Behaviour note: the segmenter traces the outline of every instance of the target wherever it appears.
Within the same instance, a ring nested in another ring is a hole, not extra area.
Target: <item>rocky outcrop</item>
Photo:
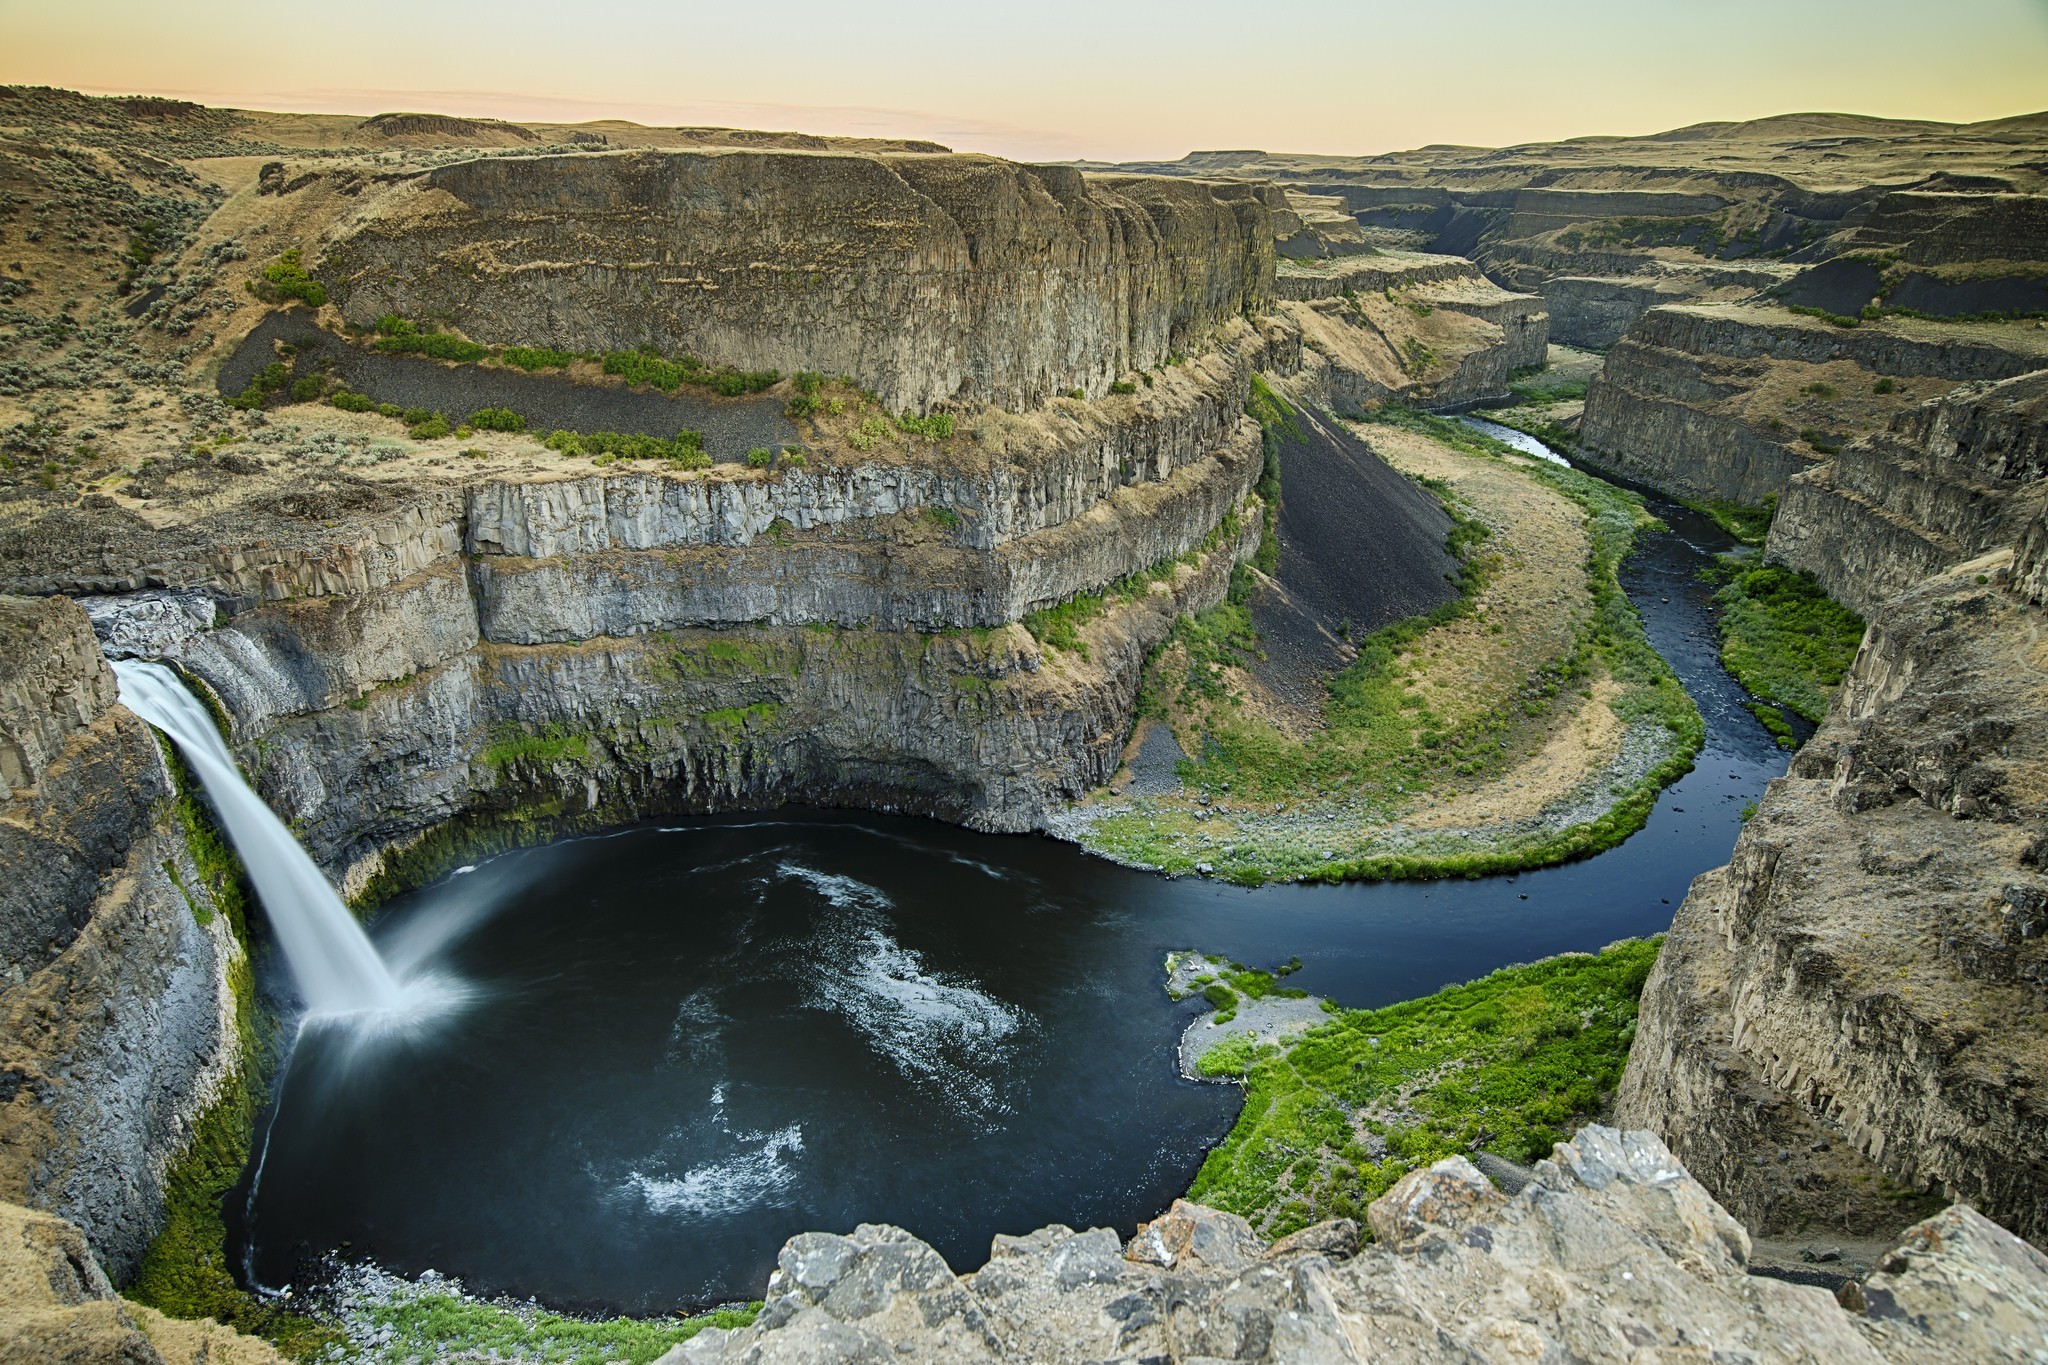
[[[10,797],[0,804],[0,864],[16,871],[0,889],[0,1198],[51,1210],[81,1225],[99,1256],[119,1275],[130,1273],[161,1219],[164,1169],[188,1142],[192,1123],[239,1060],[231,973],[242,950],[170,816],[170,778],[150,730],[115,703],[115,684],[82,611],[70,601],[0,598],[0,626],[10,643],[0,654],[0,750],[17,758]]]
[[[1915,1228],[1879,1274],[1852,1288],[1846,1308],[1822,1289],[1748,1275],[1749,1236],[1651,1135],[1593,1127],[1537,1165],[1536,1178],[1510,1199],[1459,1157],[1410,1174],[1369,1209],[1376,1242],[1360,1250],[1357,1225],[1342,1221],[1305,1229],[1268,1246],[1236,1216],[1181,1202],[1122,1246],[1113,1231],[1048,1227],[1023,1237],[996,1237],[987,1266],[963,1278],[919,1240],[898,1228],[865,1224],[847,1236],[807,1232],[784,1245],[757,1323],[740,1331],[708,1330],[663,1357],[664,1365],[747,1365],[889,1359],[1008,1362],[1156,1361],[1397,1362],[1572,1360],[1637,1364],[1652,1359],[1734,1358],[1844,1365],[1964,1360],[2023,1362],[2048,1343],[2048,1258],[1962,1207]]]
[[[878,156],[728,149],[496,158],[454,164],[379,186],[335,231],[318,267],[357,326],[388,312],[448,319],[477,341],[607,350],[647,345],[741,368],[845,374],[877,392],[892,411],[980,399],[1022,411],[1075,388],[1099,395],[1121,376],[1197,349],[1222,322],[1263,310],[1272,296],[1273,238],[1270,210],[1253,187],[1134,176],[1085,177],[1071,168],[1024,166],[976,155]]]
[[[1613,348],[1589,390],[1580,430],[1588,454],[1626,476],[1683,496],[1759,506],[1841,445],[1882,428],[1890,417],[1929,393],[1928,379],[1940,386],[1975,380],[2002,380],[2048,367],[2048,335],[2029,328],[1969,327],[1903,319],[1846,328],[1772,307],[1727,305],[1654,307]]]
[[[1623,1121],[1657,1130],[1714,1194],[1753,1225],[1772,1232],[1814,1224],[1885,1234],[1899,1221],[1900,1200],[1930,1189],[1967,1202],[2030,1238],[2048,1237],[2048,1170],[2034,1156],[2044,1120],[2038,1086],[2048,1077],[2048,884],[2041,865],[2048,826],[2048,661],[2039,635],[2039,608],[2003,582],[2039,584],[2037,567],[2013,575],[2002,551],[1932,579],[1881,607],[1823,725],[1765,796],[1725,867],[1700,876],[1682,906],[1643,997],[1639,1029],[1616,1106]]]
[[[284,1359],[266,1341],[241,1335],[206,1318],[195,1322],[175,1321],[119,1298],[77,1226],[55,1216],[0,1202],[0,1362],[11,1365],[231,1365],[281,1365]]]
[[[1973,386],[1899,414],[1886,431],[1849,446],[1829,463],[1790,480],[1771,528],[1767,557],[1812,573],[1834,598],[1864,613],[1940,569],[2015,542],[2029,522],[2038,518],[2048,475],[2048,371],[1989,386]]]

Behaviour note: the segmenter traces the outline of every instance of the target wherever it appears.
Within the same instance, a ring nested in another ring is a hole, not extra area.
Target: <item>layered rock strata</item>
[[[650,346],[745,368],[851,374],[893,410],[984,399],[1020,411],[1077,388],[1098,395],[1123,375],[1196,350],[1222,322],[1264,310],[1272,295],[1272,213],[1254,186],[1132,176],[1085,176],[1070,168],[1025,166],[973,155],[890,156],[727,150],[495,158],[459,163],[380,184],[334,230],[319,267],[358,326],[388,312],[448,319],[477,341],[606,350]]]
[[[1653,308],[1608,353],[1607,362],[1588,390],[1580,434],[1587,453],[1623,475],[1683,496],[1759,506],[1841,445],[1882,428],[1893,414],[1954,384],[1972,380],[1999,381],[2048,367],[2048,334],[2029,327],[1965,326],[1902,320],[1845,328],[1769,306],[1689,305]]]
[[[164,1170],[239,1059],[232,975],[243,952],[170,815],[171,780],[151,731],[116,702],[116,686],[82,610],[69,600],[0,598],[0,763],[0,865],[15,870],[0,888],[0,1198],[50,1210],[78,1224],[117,1277],[131,1273],[161,1218]]]
[[[1258,431],[1239,415],[1245,373],[1222,362],[1199,401],[1165,397],[1125,426],[1081,426],[1051,450],[980,459],[830,462],[769,476],[572,473],[404,491],[354,483],[307,504],[307,518],[241,512],[36,559],[36,586],[71,590],[152,582],[165,588],[85,595],[109,649],[177,660],[220,698],[257,782],[329,869],[359,888],[387,849],[458,815],[596,817],[811,800],[918,810],[986,828],[1029,829],[1051,805],[1107,780],[1128,727],[1143,658],[1180,613],[1212,605],[1260,533]],[[1046,650],[1014,621],[1028,610],[1124,583],[1095,612],[1084,649]]]
[[[1047,1227],[1023,1237],[997,1237],[983,1269],[958,1277],[933,1250],[900,1228],[864,1224],[848,1236],[807,1232],[784,1246],[756,1324],[738,1331],[708,1330],[663,1357],[664,1365],[762,1365],[839,1360],[1389,1362],[1574,1360],[1639,1365],[1646,1360],[1723,1358],[1854,1365],[1962,1360],[2023,1361],[2048,1345],[2048,1258],[1963,1207],[1915,1228],[1881,1270],[1837,1300],[1822,1289],[1745,1274],[1751,1240],[1653,1136],[1594,1127],[1557,1149],[1511,1199],[1460,1157],[1411,1174],[1368,1210],[1377,1241],[1361,1249],[1355,1223],[1321,1223],[1267,1245],[1239,1217],[1182,1202],[1123,1245],[1112,1231]]]
[[[1658,1130],[1718,1199],[1765,1232],[1813,1225],[1882,1234],[1897,1225],[1901,1198],[1930,1189],[1968,1202],[2028,1238],[2048,1237],[2048,1170],[2036,1153],[2045,1121],[2038,1089],[2048,1072],[2048,880],[2041,865],[2048,832],[2048,657],[2042,643],[2038,521],[2017,566],[2003,550],[1931,579],[1881,607],[1824,723],[1744,828],[1729,865],[1700,876],[1682,905],[1643,997],[1639,1029],[1616,1106],[1623,1121]]]
[[[2016,541],[2048,495],[2048,371],[1989,386],[1972,386],[1894,416],[1888,430],[1848,446],[1831,462],[1791,478],[1771,526],[1767,557],[1812,573],[1835,599],[1863,613],[1939,570]]]

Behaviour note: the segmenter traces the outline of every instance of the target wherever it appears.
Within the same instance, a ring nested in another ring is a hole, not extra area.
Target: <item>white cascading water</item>
[[[245,780],[208,712],[171,670],[160,664],[120,659],[112,665],[118,677],[121,703],[174,740],[205,788],[254,885],[311,1016],[331,1016],[389,1012],[407,1005],[406,994],[330,883],[289,831]]]

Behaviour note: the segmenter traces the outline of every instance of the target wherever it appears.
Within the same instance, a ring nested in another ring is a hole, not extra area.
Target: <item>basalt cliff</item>
[[[2040,1238],[2048,1228],[2048,1183],[2028,1135],[2039,1131],[2048,981],[2048,882],[2041,873],[2048,774],[2048,657],[2042,650],[2045,532],[2037,482],[2021,483],[2045,431],[2034,380],[1928,404],[1897,431],[1939,438],[1918,452],[1919,469],[1951,467],[1954,487],[1977,472],[1979,494],[1966,509],[1931,498],[1963,542],[2008,542],[1922,580],[1876,606],[1861,649],[1823,724],[1762,801],[1726,867],[1703,875],[1690,890],[1645,993],[1641,1023],[1618,1105],[1623,1119],[1657,1129],[1721,1200],[1766,1233],[1819,1224],[1887,1234],[1914,1198],[1930,1191],[1966,1200],[2023,1234]],[[1912,578],[1927,562],[1905,536],[1903,554],[1883,563],[1882,542],[1865,548],[1878,583]],[[1991,496],[1984,462],[2003,457],[2016,496]]]
[[[1597,459],[1697,497],[1782,506],[1769,551],[1874,611],[1871,635],[1825,726],[1769,795],[1726,868],[1694,886],[1649,988],[1620,1113],[1663,1139],[1590,1129],[1510,1198],[1458,1165],[1422,1172],[1374,1208],[1375,1248],[1329,1226],[1269,1248],[1219,1216],[1184,1206],[1131,1244],[1057,1228],[999,1243],[989,1268],[964,1279],[894,1229],[796,1239],[756,1327],[691,1343],[687,1359],[773,1360],[881,1353],[974,1358],[1681,1358],[1710,1341],[1768,1358],[1917,1360],[2041,1347],[2044,1230],[2037,1161],[2042,828],[2040,381],[2048,346],[2030,323],[1908,316],[1972,301],[1938,212],[1797,185],[1632,187],[1484,183],[1498,168],[1365,185],[1355,168],[1258,177],[1024,166],[932,147],[698,130],[585,130],[428,116],[308,121],[7,90],[7,193],[56,215],[0,285],[9,348],[0,372],[0,863],[39,870],[0,886],[0,1199],[43,1212],[6,1214],[0,1272],[51,1285],[7,1331],[97,1334],[80,1358],[150,1358],[93,1262],[125,1281],[164,1222],[166,1176],[253,1074],[248,929],[180,765],[117,700],[106,654],[170,660],[206,694],[251,779],[345,892],[367,903],[476,849],[647,815],[813,802],[918,812],[991,830],[1027,830],[1115,773],[1131,736],[1145,661],[1186,615],[1221,602],[1271,533],[1272,446],[1246,407],[1264,385],[1332,410],[1493,400],[1546,355],[1552,321],[1613,347],[1577,429]],[[1748,1274],[1748,1238],[1720,1203],[1761,1229],[1851,1226],[1891,1240],[1937,1195],[1978,1207],[1936,1216],[1844,1301]],[[1862,288],[1841,270],[1809,278],[1860,230],[1891,252],[1853,329],[1779,286]],[[2031,127],[1897,134],[1912,156],[2010,161]],[[1436,496],[1375,464],[1363,519],[1437,527]],[[2025,206],[1995,205],[1994,219],[2008,281],[2033,279]],[[1441,602],[1446,565],[1434,549],[1381,586],[1389,601]],[[1396,229],[1412,201],[1442,221]]]

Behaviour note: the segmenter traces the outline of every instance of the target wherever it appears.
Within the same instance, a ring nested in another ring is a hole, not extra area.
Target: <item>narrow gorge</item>
[[[1924,126],[1819,114],[1620,139],[1353,158],[1214,151],[1175,162],[1032,164],[912,140],[406,115],[282,115],[10,85],[1,90],[0,440],[0,1359],[100,1361],[1501,1360],[2033,1360],[2048,1343],[2048,1173],[2035,1154],[2043,1073],[2048,589],[2048,117]]]

